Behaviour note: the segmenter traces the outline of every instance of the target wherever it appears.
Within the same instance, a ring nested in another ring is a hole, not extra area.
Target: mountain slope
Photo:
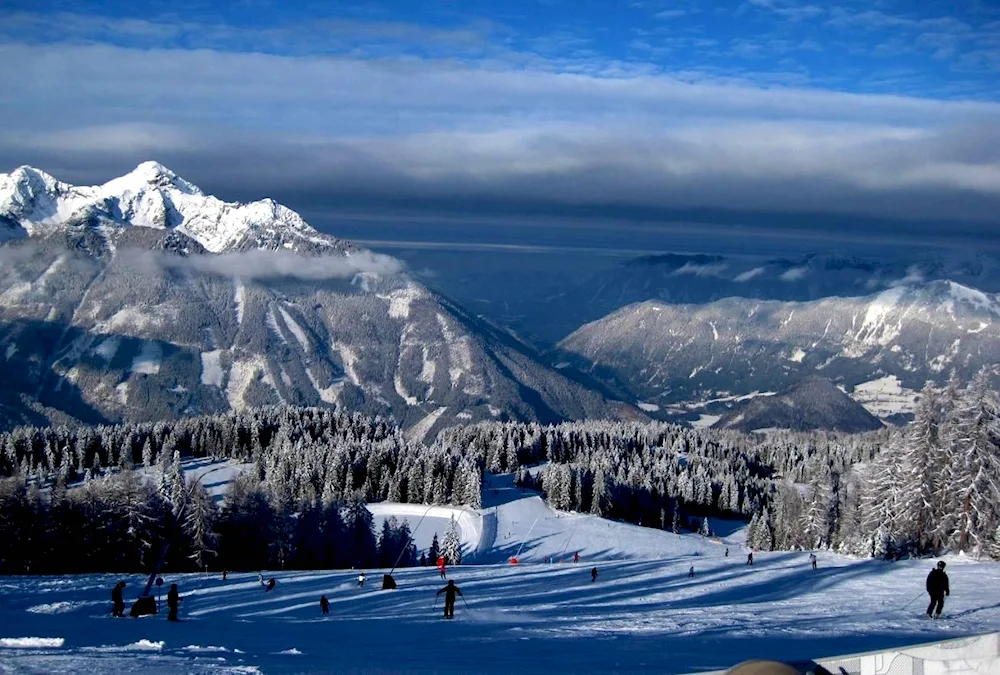
[[[157,164],[146,163],[127,176],[93,188],[71,187],[30,168],[0,178],[0,206],[10,240],[0,250],[0,362],[5,368],[0,423],[55,418],[58,411],[83,421],[149,420],[273,403],[343,406],[376,414],[391,414],[420,436],[454,422],[504,418],[553,421],[583,417],[638,416],[638,411],[611,401],[538,362],[532,349],[424,288],[403,272],[399,262],[314,231],[292,212],[268,201],[243,206],[219,202]]]
[[[855,386],[885,376],[895,376],[906,388],[918,390],[927,379],[942,382],[953,368],[967,379],[982,366],[994,367],[1000,360],[1000,298],[948,281],[900,285],[877,294],[863,297],[832,297],[810,302],[782,302],[729,298],[703,305],[673,305],[653,300],[623,308],[598,321],[582,326],[559,345],[578,364],[624,383],[636,397],[659,405],[758,391],[778,391],[810,374],[828,377],[852,390]]]
[[[828,380],[815,377],[809,377],[772,396],[761,396],[741,402],[714,424],[714,428],[734,429],[746,432],[771,428],[791,429],[796,431],[831,430],[852,433],[875,430],[883,426],[879,420]]]

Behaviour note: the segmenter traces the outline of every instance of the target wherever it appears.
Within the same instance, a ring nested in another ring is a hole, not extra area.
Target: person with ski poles
[[[359,574],[358,579],[358,588],[363,587],[366,579],[365,571],[364,573],[363,571]]]
[[[928,575],[926,581],[926,590],[930,596],[930,603],[927,609],[927,616],[936,618],[941,616],[944,604],[944,597],[950,594],[949,580],[947,575],[944,570],[946,565],[944,561],[939,561],[936,566]]]
[[[453,618],[456,595],[464,596],[459,587],[455,585],[454,580],[449,580],[447,585],[438,591],[436,595],[440,596],[441,593],[445,593],[444,618]]]

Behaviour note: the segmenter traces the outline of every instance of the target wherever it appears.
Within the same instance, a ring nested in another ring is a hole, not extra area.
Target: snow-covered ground
[[[166,583],[178,582],[183,598],[180,624],[167,623],[163,614],[139,619],[110,619],[110,592],[117,576],[0,577],[0,672],[288,673],[297,672],[574,672],[640,672],[677,673],[723,669],[748,658],[799,660],[893,647],[1000,630],[1000,564],[949,558],[952,589],[942,621],[924,619],[923,583],[931,561],[860,561],[820,552],[818,570],[810,569],[806,553],[757,553],[750,568],[736,531],[717,542],[694,535],[676,535],[582,515],[552,512],[537,496],[514,488],[507,477],[495,477],[483,491],[488,504],[462,528],[473,564],[451,567],[449,574],[465,592],[453,621],[444,621],[435,593],[443,584],[433,568],[396,569],[397,590],[380,590],[381,571],[369,570],[369,585],[359,590],[353,571],[266,572],[279,581],[275,591],[264,593],[255,573],[231,574],[225,583],[218,575],[166,575]],[[405,516],[414,526],[427,507],[383,505],[381,515]],[[145,582],[143,576],[126,576],[128,603]],[[450,518],[450,509],[429,515],[417,532],[418,541],[431,518]],[[330,616],[322,617],[317,600],[324,593],[330,601]],[[505,562],[520,549],[518,565]],[[568,561],[576,550],[582,555],[579,564]],[[590,569],[596,565],[599,577],[592,583]]]

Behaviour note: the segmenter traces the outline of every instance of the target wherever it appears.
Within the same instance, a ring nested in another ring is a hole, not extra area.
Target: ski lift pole
[[[521,551],[527,539],[530,535],[535,525],[537,524],[538,518],[536,518],[531,527],[523,539],[517,551],[514,556],[515,560],[519,558],[520,551]]]
[[[427,509],[410,534],[410,537],[408,541],[404,542],[399,554],[392,567],[389,573],[391,575],[395,568],[397,566],[409,543],[414,540],[415,534],[420,525],[434,506],[435,505],[430,505]]]

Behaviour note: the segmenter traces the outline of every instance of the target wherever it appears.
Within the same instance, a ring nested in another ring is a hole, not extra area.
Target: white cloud
[[[808,273],[808,268],[804,267],[797,267],[795,268],[791,268],[780,275],[780,279],[787,282],[791,282],[800,280],[806,277]]]
[[[392,257],[367,251],[356,252],[348,256],[303,256],[285,251],[252,251],[214,255],[197,255],[184,257],[136,250],[131,250],[118,253],[123,260],[141,268],[153,266],[163,269],[187,270],[202,274],[238,278],[246,280],[288,278],[310,281],[351,278],[358,274],[374,274],[389,276],[400,273],[403,268],[400,261]]]

